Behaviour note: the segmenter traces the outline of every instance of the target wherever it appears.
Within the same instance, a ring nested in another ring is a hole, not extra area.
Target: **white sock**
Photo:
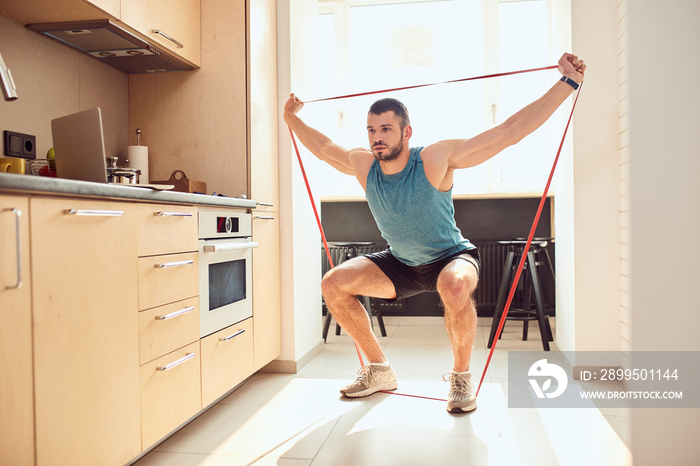
[[[370,363],[370,365],[384,367],[389,367],[390,365],[389,361],[388,360],[382,363]]]
[[[468,370],[469,371],[459,372],[453,370],[452,372],[455,374],[466,375],[464,376],[468,375],[471,376],[471,372]]]

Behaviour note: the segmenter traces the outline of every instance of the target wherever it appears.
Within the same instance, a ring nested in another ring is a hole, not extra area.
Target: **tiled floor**
[[[365,399],[347,400],[339,395],[338,389],[353,378],[359,366],[353,343],[347,336],[330,334],[322,352],[297,374],[257,374],[236,391],[164,442],[138,462],[138,466],[169,465],[177,466],[260,465],[353,465],[620,465],[631,464],[625,412],[613,410],[604,414],[595,409],[508,409],[507,404],[507,350],[542,350],[535,325],[527,342],[520,341],[521,324],[508,322],[493,357],[478,399],[478,410],[469,414],[453,415],[446,412],[445,402],[378,393]],[[387,328],[388,336],[379,339],[398,376],[400,392],[440,398],[446,398],[448,384],[442,381],[442,374],[451,369],[451,352],[440,318],[396,318]],[[486,346],[491,319],[479,319],[471,370],[478,381],[488,353]]]

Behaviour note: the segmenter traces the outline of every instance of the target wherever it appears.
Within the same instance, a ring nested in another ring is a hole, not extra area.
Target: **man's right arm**
[[[305,105],[292,93],[284,108],[284,120],[297,136],[303,145],[313,154],[319,159],[328,163],[341,172],[346,174],[355,175],[350,159],[350,152],[334,143],[326,136],[320,132],[304,123],[298,116],[297,112]]]

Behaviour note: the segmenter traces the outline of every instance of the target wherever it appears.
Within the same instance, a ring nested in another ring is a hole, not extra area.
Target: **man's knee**
[[[461,272],[442,274],[438,283],[438,291],[442,299],[446,304],[459,303],[466,303],[471,302],[472,295],[477,286],[477,278],[473,274]]]
[[[342,278],[342,271],[336,269],[332,269],[326,273],[322,279],[321,284],[321,288],[323,296],[327,298],[345,292],[344,290],[347,280]]]

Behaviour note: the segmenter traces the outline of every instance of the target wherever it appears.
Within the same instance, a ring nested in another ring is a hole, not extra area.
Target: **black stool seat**
[[[332,246],[348,248],[347,254],[343,257],[336,258],[337,262],[335,266],[339,265],[347,260],[351,259],[358,256],[357,249],[361,247],[374,245],[374,242],[331,242]],[[362,302],[369,317],[373,329],[374,327],[372,316],[376,317],[380,328],[381,336],[386,337],[387,335],[381,312],[373,307],[371,301],[370,297],[364,296],[356,296]],[[324,323],[322,336],[325,344],[331,323],[332,316],[326,305],[324,300],[323,304],[326,309],[327,314]],[[341,327],[336,323],[335,335],[340,335]]]
[[[532,241],[527,254],[519,282],[525,289],[525,297],[521,306],[511,306],[506,319],[523,321],[523,340],[527,340],[529,321],[534,320],[538,321],[544,351],[550,351],[549,341],[553,341],[552,333],[547,314],[547,310],[542,289],[542,278],[539,271],[546,266],[554,279],[554,270],[546,248],[548,242],[553,241],[553,238],[537,238]],[[524,238],[510,241],[501,241],[497,243],[509,246],[506,258],[502,281],[500,286],[488,343],[488,349],[492,346],[494,341],[516,270],[527,242]],[[535,308],[531,310],[531,301],[533,292],[535,300]]]

